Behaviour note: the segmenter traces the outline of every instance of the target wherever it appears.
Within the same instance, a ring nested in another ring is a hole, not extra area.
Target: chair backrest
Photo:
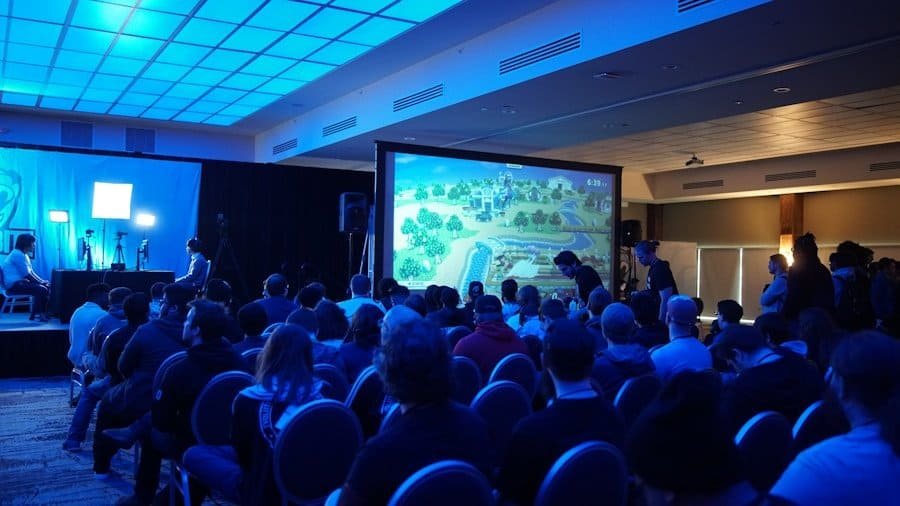
[[[495,504],[491,487],[486,477],[477,469],[471,465],[462,461],[446,460],[429,465],[418,471],[405,480],[397,489],[389,501],[387,506],[416,506],[420,505],[439,506],[454,506],[458,505],[477,506],[490,506]]]
[[[155,374],[153,382],[153,390],[154,394],[159,389],[167,371],[175,364],[187,358],[187,351],[179,351],[166,358],[159,366]]]
[[[353,412],[339,402],[327,399],[310,402],[303,406],[278,435],[273,454],[273,464],[276,483],[283,498],[292,503],[323,501],[327,495],[344,483],[363,439],[359,422]]]
[[[470,405],[487,423],[491,440],[494,444],[494,454],[499,460],[505,453],[514,427],[519,420],[530,414],[532,410],[531,397],[520,385],[511,381],[499,381],[487,384],[476,396]]]
[[[535,366],[531,358],[524,354],[517,353],[508,355],[499,361],[492,372],[490,377],[488,383],[492,383],[498,381],[512,381],[522,386],[530,398],[535,394],[537,383],[537,374]]]
[[[261,335],[262,337],[267,338],[285,323],[281,322],[277,322],[270,325],[265,329]]]
[[[202,281],[201,288],[204,293],[207,287],[210,280],[211,269],[212,267],[212,261],[207,259],[204,272],[204,277]]]
[[[5,280],[2,268],[0,268],[0,294],[6,296],[6,292],[5,294],[6,289]]]
[[[744,424],[736,436],[734,441],[741,455],[748,481],[759,491],[768,491],[775,483],[789,463],[792,455],[792,441],[791,424],[785,416],[772,410],[757,414]]]
[[[793,450],[795,454],[826,439],[848,432],[851,428],[845,416],[837,406],[831,406],[820,400],[813,403],[803,412],[794,425],[792,430],[793,442]]]
[[[344,373],[336,367],[330,364],[314,364],[313,375],[327,384],[323,386],[323,395],[328,398],[342,402],[347,398],[349,387],[349,383]]]
[[[535,506],[549,506],[560,505],[575,506],[596,504],[598,498],[603,498],[603,504],[614,506],[622,506],[626,504],[628,484],[628,474],[624,458],[620,451],[610,443],[589,440],[572,448],[559,457],[544,479],[536,497]]]
[[[454,356],[452,360],[452,371],[454,382],[453,391],[451,395],[452,399],[462,404],[469,405],[474,397],[482,387],[482,381],[480,369],[476,363],[468,357],[460,356]]]
[[[249,373],[238,371],[229,371],[218,374],[210,380],[195,400],[191,416],[191,424],[193,432],[198,444],[209,445],[225,445],[230,444],[230,438],[232,407],[235,398],[240,391],[254,384],[254,378]]]
[[[384,416],[381,423],[380,427],[379,432],[383,432],[399,419],[402,414],[399,403],[394,403],[388,410]]]
[[[256,374],[258,363],[258,358],[261,353],[263,348],[258,347],[246,350],[241,353],[242,358],[244,359],[248,366],[252,374]]]
[[[381,410],[384,399],[384,385],[374,366],[369,366],[360,373],[353,385],[345,401],[345,405],[351,409],[357,416],[362,426],[363,434],[367,438],[377,433],[380,427],[382,415]]]
[[[654,374],[650,374],[632,378],[625,381],[620,388],[614,400],[614,406],[621,417],[626,427],[629,427],[637,418],[640,414],[658,394],[662,387],[661,380]]]

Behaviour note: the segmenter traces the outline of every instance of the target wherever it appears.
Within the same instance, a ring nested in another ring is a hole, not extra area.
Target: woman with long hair
[[[379,323],[384,318],[384,313],[376,306],[369,304],[364,304],[357,310],[352,319],[344,342],[340,347],[340,354],[346,370],[348,380],[353,383],[361,371],[372,364],[374,353],[380,344],[381,338]]]

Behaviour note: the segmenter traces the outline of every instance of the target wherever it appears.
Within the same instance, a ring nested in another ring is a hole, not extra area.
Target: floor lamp
[[[57,245],[58,253],[58,267],[61,271],[64,268],[63,263],[62,249],[63,239],[62,229],[69,223],[69,214],[67,210],[49,210],[49,221],[58,225],[58,241]]]

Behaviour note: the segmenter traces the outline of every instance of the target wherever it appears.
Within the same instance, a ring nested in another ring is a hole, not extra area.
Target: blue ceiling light
[[[199,97],[209,90],[211,87],[191,84],[182,83],[174,85],[165,95],[173,97],[195,99]]]
[[[28,81],[43,82],[46,78],[49,68],[45,66],[41,66],[18,63],[7,62],[4,67],[3,76],[5,78]]]
[[[41,82],[31,81],[8,78],[0,79],[0,89],[4,92],[32,95],[36,95],[40,94],[45,85]]]
[[[140,60],[110,56],[107,56],[104,60],[98,70],[108,74],[113,74],[133,77],[139,74],[146,64],[146,60]]]
[[[377,12],[386,6],[394,2],[394,0],[332,0],[331,6],[351,9],[371,13],[375,13]]]
[[[157,62],[151,65],[144,71],[142,77],[166,81],[179,81],[190,69],[190,67]]]
[[[336,68],[334,65],[330,65],[319,63],[303,61],[280,75],[279,77],[301,81],[312,81],[318,78]]]
[[[282,36],[284,32],[275,31],[252,27],[244,26],[237,30],[227,39],[220,46],[225,48],[256,52],[260,51]]]
[[[161,97],[154,105],[155,108],[159,108],[177,110],[181,110],[190,105],[193,100],[185,98],[180,98],[168,96],[166,97]]]
[[[225,108],[222,112],[222,114],[227,115],[231,115],[241,117],[249,116],[258,110],[259,108],[255,106],[239,105],[235,104]]]
[[[194,66],[210,52],[210,48],[197,45],[170,42],[157,57],[155,61],[184,65]]]
[[[11,93],[4,91],[2,94],[2,103],[11,105],[30,106],[34,106],[37,102],[38,95],[15,93]]]
[[[4,16],[0,16],[0,40],[6,40],[6,27],[8,19],[8,18]],[[0,14],[2,14],[6,12],[1,9],[0,10]]]
[[[160,95],[170,88],[173,84],[170,82],[157,80],[153,79],[142,78],[135,80],[135,81],[130,88],[130,91],[134,92]]]
[[[227,103],[206,101],[205,99],[200,101],[196,102],[186,109],[188,111],[201,113],[205,113],[208,117],[209,114],[215,113],[221,110],[228,105]]]
[[[319,38],[293,34],[289,34],[284,38],[268,50],[267,54],[299,59],[303,58],[328,43],[328,39]]]
[[[109,48],[116,34],[107,32],[70,27],[67,31],[61,47],[66,49],[101,54],[105,54]]]
[[[194,7],[197,4],[198,0],[142,0],[141,4],[141,8],[159,11],[168,12],[179,14],[188,14]]]
[[[195,68],[182,78],[182,82],[193,84],[197,84],[211,86],[219,83],[229,75],[229,72],[202,68]]]
[[[448,9],[456,4],[460,3],[461,0],[402,0],[381,13],[383,15],[407,20],[417,22],[422,22],[435,15]]]
[[[73,106],[74,104],[74,100],[80,98],[84,90],[84,86],[79,85],[75,86],[67,85],[63,84],[49,83],[44,85],[41,93],[45,97],[41,100],[45,100],[49,97],[73,99]]]
[[[153,39],[123,34],[120,34],[117,39],[109,54],[113,56],[133,58],[148,60],[157,52],[162,45],[164,41]]]
[[[222,86],[229,88],[233,88],[241,90],[252,90],[268,80],[268,77],[246,74],[236,73],[222,83]]]
[[[121,95],[121,91],[107,90],[96,88],[88,87],[84,92],[82,96],[82,100],[94,101],[112,103]],[[82,108],[77,110],[83,110]],[[88,112],[94,112],[93,110]]]
[[[216,87],[204,96],[203,100],[219,102],[225,102],[230,103],[236,100],[246,94],[246,92],[238,90],[226,88]]]
[[[258,93],[254,92],[248,94],[234,103],[238,105],[254,106],[260,108],[269,104],[277,100],[281,97],[280,95],[265,93]]]
[[[322,49],[310,56],[309,59],[313,61],[336,65],[341,65],[372,49],[363,45],[346,43],[338,41],[334,41]]]
[[[261,2],[245,0],[240,1],[228,0],[207,0],[196,14],[197,17],[236,23],[241,23],[255,10]]]
[[[41,108],[45,108],[63,110],[70,110],[74,107],[76,100],[72,99],[49,97],[44,96],[41,100],[40,105]]]
[[[155,95],[143,93],[128,92],[119,98],[118,102],[121,104],[140,106],[148,106],[154,102],[159,96]]]
[[[218,45],[226,36],[232,32],[237,25],[196,18],[192,18],[188,22],[178,33],[174,40],[180,42],[212,46]]]
[[[159,108],[154,107],[147,110],[140,116],[144,118],[163,120],[168,120],[172,118],[178,111]]]
[[[55,47],[57,43],[62,27],[59,25],[41,22],[17,19],[9,19],[8,40],[19,43],[51,47]]]
[[[53,48],[7,43],[5,58],[6,61],[26,63],[37,65],[50,65],[54,52]]]
[[[112,103],[81,100],[80,99],[78,103],[75,107],[75,111],[94,113],[102,114],[107,112],[110,108]]]
[[[97,67],[102,59],[102,55],[93,54],[64,50],[59,50],[54,66],[69,69],[82,70],[91,72],[97,69]]]
[[[287,0],[270,0],[266,5],[249,20],[245,23],[252,26],[282,30],[291,30],[317,10],[320,7],[306,3],[295,2]]]
[[[306,21],[294,31],[299,34],[326,38],[335,38],[361,22],[368,17],[364,14],[345,10],[329,8],[324,8]]]
[[[111,3],[128,6],[135,6],[138,0],[106,0]]]
[[[15,2],[14,1],[11,15],[15,17],[60,23],[65,21],[71,0],[42,0],[38,1],[30,0],[20,0]]]
[[[122,76],[101,74],[96,74],[90,84],[90,86],[102,89],[123,91],[132,82],[131,78]]]
[[[140,36],[157,38],[162,39],[168,39],[185,18],[184,16],[154,11],[142,9],[136,9],[123,30],[123,33]]]
[[[257,88],[257,91],[261,92],[272,93],[283,95],[293,92],[306,84],[305,82],[276,78],[268,82]]]
[[[77,5],[71,23],[72,25],[86,28],[102,30],[113,32],[118,32],[131,12],[131,8],[114,4],[89,0],[80,0]],[[40,2],[33,2],[37,4]]]
[[[211,117],[204,121],[204,123],[222,126],[229,126],[237,121],[241,119],[241,117],[222,115],[216,115]]]
[[[223,49],[216,49],[209,54],[204,60],[200,62],[199,66],[218,70],[233,71],[238,69],[253,57],[253,53],[242,52]]]
[[[124,116],[136,117],[141,115],[146,108],[144,106],[123,104],[121,101],[109,111],[109,114]]]
[[[209,117],[209,114],[205,113],[202,113],[186,111],[181,113],[174,118],[177,121],[190,122],[195,123],[199,123]]]
[[[58,68],[54,68],[51,73],[48,81],[52,83],[81,86],[86,86],[92,76],[92,74],[88,72],[64,69]]]
[[[367,45],[372,46],[377,46],[389,40],[415,26],[415,24],[402,21],[378,17],[372,17],[363,24],[341,37],[342,41]]]
[[[261,55],[245,66],[240,70],[244,73],[255,74],[269,76],[274,76],[278,74],[296,63],[297,60]]]

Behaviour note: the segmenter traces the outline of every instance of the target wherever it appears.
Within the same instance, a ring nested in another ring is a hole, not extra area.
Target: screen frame
[[[610,269],[610,279],[603,282],[616,301],[620,296],[619,289],[620,285],[619,272],[621,241],[620,233],[621,221],[622,166],[579,162],[506,154],[435,147],[376,140],[375,195],[375,223],[378,228],[374,230],[373,267],[374,279],[379,280],[384,276],[385,256],[385,234],[386,178],[386,153],[409,154],[501,163],[507,163],[612,175],[614,180],[614,200],[613,205],[614,217],[611,231],[613,248]]]

